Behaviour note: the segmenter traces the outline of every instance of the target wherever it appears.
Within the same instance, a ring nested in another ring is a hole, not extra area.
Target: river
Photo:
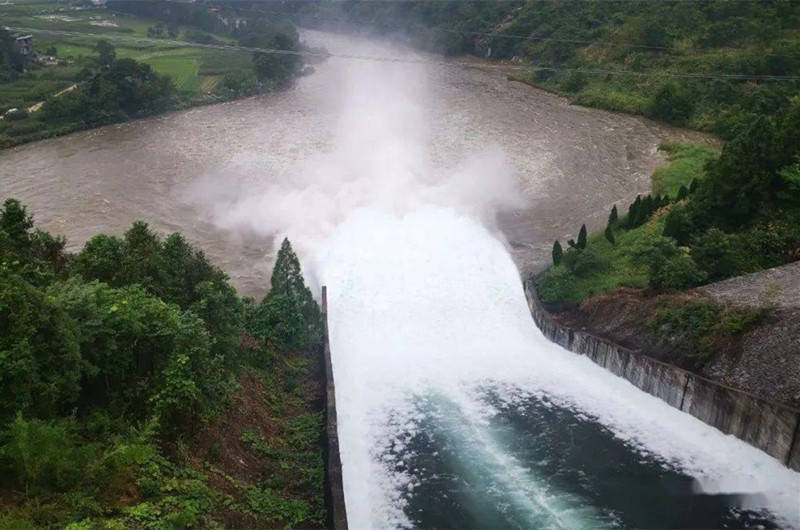
[[[289,90],[274,95],[190,110],[41,142],[0,153],[1,192],[25,201],[46,229],[69,236],[73,249],[98,230],[119,233],[134,219],[144,219],[161,231],[179,230],[203,248],[245,294],[263,294],[275,237],[289,236],[300,251],[310,281],[328,286],[330,340],[336,388],[345,499],[351,528],[639,528],[776,527],[797,522],[798,475],[765,454],[678,411],[590,362],[547,341],[531,321],[519,277],[547,263],[552,238],[574,237],[581,223],[600,228],[614,202],[620,205],[650,188],[649,175],[662,160],[656,148],[662,139],[701,136],[668,129],[639,118],[574,107],[561,98],[507,81],[500,71],[425,63],[433,58],[394,45],[346,36],[307,31],[303,38],[332,52],[412,58],[414,64],[328,59]]]
[[[0,195],[16,197],[26,203],[44,229],[67,236],[70,250],[80,248],[88,237],[99,232],[121,233],[136,219],[144,219],[162,232],[181,231],[230,275],[238,289],[247,295],[262,295],[273,251],[272,238],[289,232],[279,213],[270,234],[259,230],[221,230],[211,217],[208,203],[219,204],[267,184],[297,179],[297,168],[316,154],[333,150],[341,119],[342,80],[354,61],[332,59],[316,66],[315,74],[300,78],[293,88],[277,94],[203,107],[83,132],[0,151]],[[613,203],[622,204],[649,189],[652,170],[664,161],[656,146],[664,139],[703,138],[699,134],[674,130],[640,118],[570,106],[564,99],[507,80],[502,72],[439,66],[431,68],[420,103],[430,123],[429,142],[436,167],[451,167],[467,154],[495,144],[508,156],[527,204],[503,217],[502,224],[522,271],[531,272],[545,263],[553,238],[575,237],[582,222],[600,228]],[[303,38],[309,44],[323,46],[333,53],[361,52],[365,54],[397,56],[407,51],[353,37],[308,31]],[[187,190],[199,182],[224,183],[210,188],[199,201],[196,189]]]

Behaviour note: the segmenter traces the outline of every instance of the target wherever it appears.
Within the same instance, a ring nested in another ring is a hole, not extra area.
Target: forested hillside
[[[445,1],[398,2],[292,2],[283,8],[303,24],[316,25],[356,24],[360,29],[370,28],[378,34],[405,36],[418,47],[448,54],[472,54],[529,65],[534,68],[517,74],[522,78],[569,96],[581,104],[648,115],[664,121],[710,131],[729,137],[757,116],[771,115],[787,105],[789,98],[800,93],[800,3],[792,1],[711,0],[702,2],[672,1],[604,1],[558,0],[521,2],[467,2]],[[774,78],[792,75],[792,80]]]
[[[260,304],[239,297],[225,275],[176,233],[162,240],[144,222],[137,222],[121,237],[96,235],[74,256],[64,252],[65,240],[35,228],[32,218],[19,202],[8,198],[0,210],[0,508],[0,528],[189,528],[294,526],[317,527],[324,523],[322,437],[321,320],[319,308],[304,284],[299,264],[287,239],[281,248],[272,277],[270,293]]]

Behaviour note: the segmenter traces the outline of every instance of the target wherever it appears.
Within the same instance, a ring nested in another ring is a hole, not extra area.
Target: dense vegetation
[[[299,264],[287,240],[283,242],[273,274],[271,291],[258,306],[238,296],[225,275],[176,233],[162,240],[144,222],[137,222],[121,237],[96,235],[74,256],[64,252],[65,240],[35,228],[31,217],[20,203],[9,198],[0,210],[0,400],[0,528],[169,528],[214,527],[227,520],[245,520],[250,525],[298,524],[319,526],[324,518],[322,499],[321,420],[312,374],[319,362],[321,323],[319,308],[303,282]],[[267,447],[284,447],[286,452],[258,457],[264,472],[237,478],[238,463],[225,469],[226,451],[243,451],[257,442],[253,455]],[[225,430],[213,427],[237,414],[235,402],[261,400],[256,408],[264,418],[246,417]],[[220,476],[231,478],[222,483],[211,479]]]
[[[800,3],[789,1],[710,0],[702,2],[668,1],[600,1],[566,0],[558,1],[465,2],[457,1],[386,2],[290,2],[285,8],[305,24],[323,25],[344,22],[374,28],[378,33],[407,35],[416,45],[447,54],[467,53],[529,64],[536,67],[521,77],[572,97],[580,104],[649,115],[661,120],[711,131],[729,138],[758,115],[772,115],[788,105],[788,99],[800,91],[800,81],[748,81],[725,77],[734,73],[749,76],[796,76],[800,69]],[[712,74],[711,78],[671,77],[689,73]]]
[[[678,190],[675,196],[638,197],[625,215],[619,215],[614,206],[605,231],[570,244],[565,252],[557,241],[553,253],[554,265],[540,277],[539,291],[544,301],[579,301],[587,296],[607,291],[619,286],[646,286],[660,290],[681,289],[750,272],[800,259],[800,101],[796,101],[774,118],[762,116],[725,145],[720,156],[700,166],[698,162],[712,156],[694,147],[670,146],[674,159],[671,168],[657,173],[655,184],[661,191]]]
[[[291,23],[251,13],[242,15],[203,3],[180,3],[161,1],[109,2],[109,9],[85,9],[49,1],[38,1],[23,4],[0,5],[0,16],[8,25],[79,32],[73,35],[34,34],[34,45],[37,55],[55,55],[55,61],[23,57],[16,53],[9,33],[0,29],[0,115],[13,108],[20,110],[0,122],[0,148],[77,130],[153,114],[166,110],[263,93],[285,86],[299,73],[302,65],[298,55],[255,54],[195,47],[190,44],[232,44],[299,51],[299,34]],[[132,41],[128,37],[168,39],[165,43]],[[185,42],[186,46],[176,46],[176,41]],[[106,25],[97,25],[101,18]]]

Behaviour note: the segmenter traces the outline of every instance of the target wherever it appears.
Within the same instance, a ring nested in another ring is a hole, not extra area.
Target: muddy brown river
[[[214,221],[210,203],[232,190],[244,195],[278,179],[302,178],[297,169],[308,159],[331,150],[343,119],[340,113],[342,78],[354,60],[332,58],[316,66],[313,74],[300,78],[292,88],[270,95],[197,108],[74,134],[0,151],[0,197],[16,197],[28,205],[40,227],[68,237],[70,250],[79,249],[89,236],[101,232],[120,234],[136,219],[143,219],[161,232],[181,231],[227,273],[243,294],[260,296],[265,289],[276,236],[286,229],[229,230]],[[466,155],[489,146],[498,146],[507,156],[526,203],[525,207],[503,215],[499,222],[524,275],[547,263],[553,238],[575,237],[582,222],[600,229],[613,203],[622,204],[650,188],[650,173],[664,161],[656,146],[666,139],[703,139],[701,135],[660,126],[646,119],[573,106],[564,99],[506,79],[505,73],[495,69],[434,65],[427,67],[422,111],[430,125],[427,135],[432,160],[437,167],[455,167]],[[306,31],[303,40],[332,52],[421,57],[409,50],[356,37]]]

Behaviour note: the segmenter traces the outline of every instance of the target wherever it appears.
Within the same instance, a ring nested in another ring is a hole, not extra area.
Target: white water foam
[[[539,393],[591,415],[625,441],[659,457],[699,480],[706,492],[762,494],[757,502],[797,525],[800,476],[762,452],[683,413],[589,361],[548,341],[533,323],[525,301],[518,272],[503,244],[478,222],[451,209],[430,206],[400,216],[374,208],[358,211],[342,224],[317,257],[322,281],[328,285],[330,338],[337,391],[339,430],[348,516],[353,528],[406,526],[409,522],[403,514],[402,492],[414,479],[389,472],[376,451],[384,437],[415,428],[415,412],[407,397],[436,392],[452,398],[470,420],[479,424],[485,412],[469,390],[482,383],[496,387],[505,400],[514,401],[520,392]],[[517,465],[507,456],[507,471],[513,476]],[[395,422],[386,433],[389,411]],[[564,527],[580,527],[580,521],[570,521]]]

